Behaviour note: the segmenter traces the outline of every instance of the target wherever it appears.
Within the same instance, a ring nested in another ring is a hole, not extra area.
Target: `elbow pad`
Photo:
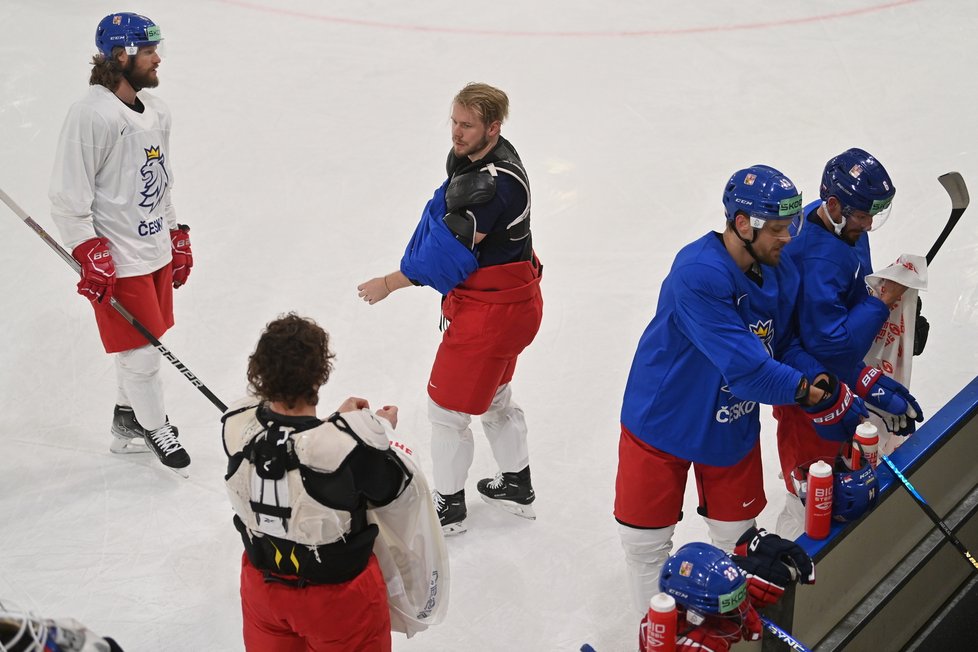
[[[443,219],[445,224],[458,241],[471,251],[475,248],[476,221],[474,216],[471,212],[462,209],[447,213]]]

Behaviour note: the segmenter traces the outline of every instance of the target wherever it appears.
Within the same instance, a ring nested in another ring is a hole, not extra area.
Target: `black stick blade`
[[[952,202],[952,208],[962,210],[968,207],[970,200],[968,189],[960,173],[956,172],[949,172],[939,176],[939,181],[945,189],[950,197]]]

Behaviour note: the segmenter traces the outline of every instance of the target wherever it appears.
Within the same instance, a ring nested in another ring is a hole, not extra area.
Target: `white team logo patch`
[[[142,200],[138,205],[147,208],[150,213],[157,208],[162,200],[169,184],[169,177],[165,167],[165,156],[159,147],[155,146],[148,149],[144,148],[147,160],[140,170],[144,186],[141,192]]]

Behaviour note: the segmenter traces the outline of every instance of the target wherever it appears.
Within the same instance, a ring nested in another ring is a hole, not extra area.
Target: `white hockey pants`
[[[166,416],[163,399],[162,381],[159,374],[162,354],[150,344],[118,353],[115,359],[115,364],[117,375],[118,391],[117,404],[125,406],[131,406],[138,422],[146,429],[152,431],[164,425]]]
[[[471,415],[441,407],[429,398],[428,413],[432,428],[432,458],[435,489],[443,495],[455,493],[464,488],[468,473],[474,457],[474,439],[470,428]],[[481,416],[482,425],[499,469],[505,472],[518,472],[529,464],[527,438],[527,428],[523,411],[512,399],[510,385],[506,384],[498,388],[487,412]]]
[[[648,610],[651,598],[659,592],[659,579],[662,567],[672,551],[672,538],[676,525],[663,528],[649,529],[635,528],[618,523],[618,527],[621,543],[625,554],[626,568],[633,607],[639,619],[645,615]]]
[[[786,492],[785,503],[784,507],[778,517],[776,529],[776,533],[783,538],[793,540],[804,533],[805,515],[805,508],[800,499],[795,495]]]
[[[754,519],[729,522],[703,517],[708,527],[711,543],[716,547],[728,553],[732,552],[735,547],[738,540],[745,531],[756,524]]]

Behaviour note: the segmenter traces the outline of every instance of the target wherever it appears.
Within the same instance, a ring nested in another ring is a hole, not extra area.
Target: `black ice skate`
[[[456,493],[444,496],[437,491],[433,492],[433,500],[443,532],[447,536],[460,534],[466,531],[464,520],[467,516],[464,489]]]
[[[131,407],[115,405],[111,433],[113,437],[110,447],[110,452],[118,454],[146,453],[152,450],[146,446],[144,437],[149,433],[138,422]]]
[[[167,421],[163,426],[147,434],[145,438],[146,444],[157,456],[163,465],[185,478],[189,478],[189,472],[187,468],[190,464],[190,456],[183,448],[177,439],[178,429]]]
[[[477,484],[477,488],[484,501],[511,513],[524,518],[535,520],[536,516],[532,504],[535,499],[535,494],[531,484],[529,466],[518,472],[500,472],[493,478],[482,479]]]

